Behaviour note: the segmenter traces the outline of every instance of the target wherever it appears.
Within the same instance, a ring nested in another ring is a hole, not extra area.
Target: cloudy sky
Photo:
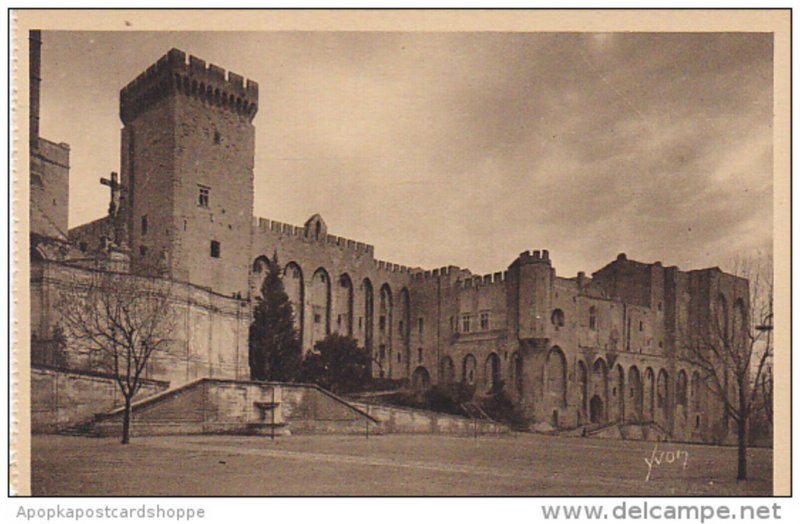
[[[623,250],[631,258],[689,269],[717,265],[725,268],[734,257],[772,254],[772,35],[739,33],[676,34],[263,32],[259,33],[44,32],[41,135],[71,144],[70,227],[104,215],[108,192],[97,179],[119,168],[118,90],[173,46],[260,82],[260,110],[256,119],[255,214],[300,225],[313,213],[322,213],[330,233],[374,244],[377,259],[428,268],[453,264],[481,273],[503,270],[523,249],[549,249],[559,274],[570,277],[580,270],[595,271]]]

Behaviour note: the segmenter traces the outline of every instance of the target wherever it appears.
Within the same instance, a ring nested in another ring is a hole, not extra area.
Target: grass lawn
[[[646,442],[554,437],[525,434],[473,438],[431,435],[391,435],[377,436],[293,436],[272,440],[262,437],[216,436],[150,437],[134,438],[129,446],[122,446],[117,440],[35,434],[32,439],[32,490],[34,495],[192,495],[197,496],[266,495],[542,495],[553,496],[574,495],[653,496],[688,495],[770,495],[772,491],[772,450],[763,449],[749,450],[749,482],[736,483],[736,448],[664,443],[658,444],[658,451],[684,451],[689,454],[685,469],[682,460],[653,466],[649,481],[645,481],[654,444]]]

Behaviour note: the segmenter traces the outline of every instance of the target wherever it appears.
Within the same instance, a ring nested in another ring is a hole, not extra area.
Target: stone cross
[[[118,180],[118,174],[112,171],[110,179],[104,178],[100,178],[100,183],[103,185],[109,186],[110,190],[110,200],[108,212],[110,217],[115,217],[120,209],[120,203],[122,190],[122,186]]]
[[[109,216],[112,220],[113,242],[117,247],[126,247],[127,243],[126,227],[123,208],[125,205],[124,191],[125,189],[120,182],[116,172],[112,172],[110,178],[100,178],[100,184],[110,187],[110,201],[108,210]]]

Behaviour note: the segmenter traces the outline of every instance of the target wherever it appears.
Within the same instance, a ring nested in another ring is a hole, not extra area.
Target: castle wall
[[[70,147],[64,143],[55,143],[40,137],[34,141],[30,156],[30,233],[57,238],[65,238],[68,231],[69,176],[69,161]]]
[[[373,246],[333,235],[318,214],[299,226],[253,217],[254,118],[258,108],[258,84],[173,49],[120,92],[122,178],[134,272],[153,267],[180,282],[174,303],[177,342],[154,360],[148,373],[180,384],[198,377],[247,377],[247,327],[265,275],[265,259],[277,255],[305,353],[331,332],[351,335],[373,355],[373,376],[407,381],[419,391],[438,383],[466,382],[481,396],[498,390],[501,384],[531,422],[561,428],[616,422],[649,423],[686,440],[723,440],[728,428],[720,407],[701,393],[694,369],[684,364],[692,337],[706,332],[722,297],[731,316],[738,300],[747,294],[747,283],[712,269],[691,272],[629,260],[623,253],[588,279],[582,272],[575,278],[559,278],[547,251],[524,251],[502,272],[480,276],[452,266],[428,271],[375,260]],[[46,338],[55,324],[52,292],[72,269],[43,262],[33,272],[34,331]],[[73,238],[93,249],[106,224],[101,220],[73,230]]]
[[[176,282],[169,285],[168,292],[171,298],[174,329],[166,349],[152,354],[144,378],[167,381],[174,387],[201,377],[249,379],[248,348],[249,308],[246,302],[221,296],[195,286]],[[64,289],[71,289],[92,276],[93,270],[75,267],[55,262],[44,261],[32,264],[31,295],[31,328],[33,336],[43,339],[49,339],[60,322],[59,298]],[[96,367],[77,342],[67,340],[65,351],[65,368],[76,371],[96,371]],[[119,273],[114,278],[139,280],[144,285],[159,285],[161,280]]]
[[[407,376],[409,353],[406,334],[410,329],[410,339],[413,346],[418,320],[413,295],[410,300],[411,308],[409,319],[404,315],[401,298],[404,289],[410,291],[411,274],[410,269],[374,259],[372,246],[325,234],[317,237],[316,232],[310,229],[259,219],[253,226],[251,266],[255,265],[259,257],[271,258],[275,253],[282,268],[289,266],[299,269],[296,281],[283,281],[295,308],[296,323],[301,332],[303,349],[307,351],[328,332],[348,333],[347,317],[350,310],[349,292],[341,290],[342,276],[346,277],[352,285],[352,336],[371,350],[376,359],[375,374],[390,378],[403,378]],[[257,296],[265,274],[251,271],[250,297]],[[381,314],[381,289],[385,290],[385,311]],[[319,281],[320,274],[326,275],[328,287]],[[299,293],[290,288],[300,285]],[[293,274],[283,276],[292,279]],[[384,316],[382,331],[381,316]],[[371,315],[368,307],[371,301]]]

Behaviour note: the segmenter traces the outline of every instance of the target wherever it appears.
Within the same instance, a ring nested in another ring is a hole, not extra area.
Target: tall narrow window
[[[213,240],[212,240],[210,244],[210,256],[214,258],[218,258],[220,257],[221,249],[220,242]]]
[[[589,310],[589,327],[592,331],[597,329],[597,325],[596,308],[592,305]]]
[[[147,215],[142,215],[141,218],[141,233],[143,236],[147,234],[148,230],[148,219]]]
[[[488,330],[490,325],[489,320],[489,312],[484,312],[480,313],[480,326],[481,330]]]
[[[423,334],[424,328],[424,319],[421,317],[419,317],[418,320],[418,331],[420,336],[424,335]]]
[[[469,314],[465,314],[463,315],[462,316],[462,332],[465,333],[469,333],[471,329],[470,322],[470,316]]]
[[[203,186],[199,186],[198,206],[205,208],[209,208],[210,196],[210,188]]]

